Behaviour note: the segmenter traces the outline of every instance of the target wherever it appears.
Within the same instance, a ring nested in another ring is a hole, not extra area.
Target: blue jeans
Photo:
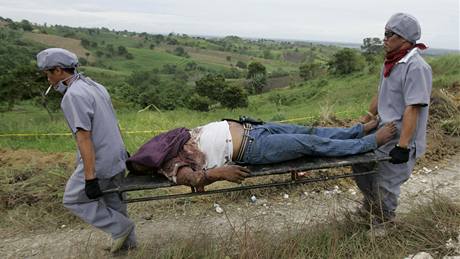
[[[350,155],[371,151],[377,147],[376,139],[374,134],[364,136],[364,128],[362,124],[357,124],[350,128],[335,128],[307,127],[298,125],[286,124],[267,123],[260,125],[256,125],[249,131],[248,142],[246,146],[242,160],[238,162],[250,164],[263,164],[276,163],[293,159],[305,156],[327,156],[332,157]]]

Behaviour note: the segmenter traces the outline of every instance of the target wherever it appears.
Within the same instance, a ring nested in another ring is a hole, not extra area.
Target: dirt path
[[[138,238],[143,247],[154,247],[177,239],[188,238],[202,234],[213,235],[217,238],[242,229],[262,229],[270,231],[293,229],[304,224],[315,224],[323,222],[328,218],[324,216],[339,213],[345,209],[352,209],[356,207],[361,197],[356,189],[341,190],[340,188],[333,188],[322,192],[298,191],[287,193],[277,193],[273,192],[265,197],[257,197],[257,201],[253,203],[248,200],[237,203],[231,202],[219,204],[224,213],[217,213],[213,203],[199,204],[184,203],[183,208],[176,208],[167,212],[153,215],[141,213],[132,216],[136,222]],[[110,257],[109,252],[100,252],[111,243],[108,236],[93,228],[83,224],[77,228],[69,228],[65,226],[56,232],[26,236],[20,233],[7,239],[0,240],[0,258],[70,258],[93,257]],[[445,164],[418,170],[402,188],[401,206],[398,208],[399,212],[407,212],[414,201],[421,202],[428,200],[436,193],[445,195],[460,203],[460,154],[456,154]]]

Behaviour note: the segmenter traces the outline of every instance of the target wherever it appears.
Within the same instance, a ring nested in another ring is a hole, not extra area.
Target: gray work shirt
[[[117,120],[112,105],[110,97],[106,89],[101,85],[81,75],[70,86],[64,95],[61,104],[67,123],[74,136],[79,128],[87,131],[91,131],[91,137],[94,147],[96,160],[95,163],[96,177],[103,179],[111,178],[125,169],[125,163],[127,156],[123,141],[118,126]],[[77,164],[83,164],[79,150],[77,148]]]
[[[430,98],[432,87],[432,73],[431,68],[420,55],[418,48],[414,48],[394,66],[388,78],[383,76],[383,69],[381,74],[378,95],[378,113],[381,118],[381,125],[388,122],[395,121],[398,128],[398,133],[393,140],[379,148],[387,154],[399,140],[402,124],[403,116],[406,106],[418,104],[422,106],[418,117],[417,126],[409,145],[410,148],[415,148],[416,152],[416,157],[420,157],[426,150],[426,133]]]

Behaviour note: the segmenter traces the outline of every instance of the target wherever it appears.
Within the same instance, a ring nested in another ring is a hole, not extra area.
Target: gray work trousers
[[[366,175],[355,177],[357,185],[363,194],[365,200],[366,206],[372,205],[375,215],[382,215],[385,220],[392,220],[395,216],[395,211],[398,205],[398,199],[400,195],[400,186],[409,179],[416,162],[415,153],[415,148],[411,149],[408,162],[400,164],[393,164],[387,161],[378,163],[375,169],[377,172],[376,174]],[[354,172],[365,172],[373,169],[373,164],[359,164],[352,167]],[[387,156],[388,154],[378,149],[373,152],[380,157]]]
[[[63,199],[64,206],[70,210],[74,214],[89,224],[111,235],[113,239],[119,238],[127,233],[131,233],[123,246],[132,247],[137,245],[134,227],[134,222],[129,219],[127,213],[127,206],[121,200],[119,195],[115,193],[107,194],[95,200],[90,200],[86,195],[84,190],[85,186],[85,180],[82,166],[78,166],[76,170],[69,179],[66,186]],[[120,173],[109,179],[99,179],[99,184],[102,190],[111,187],[117,186],[124,176],[124,173]]]

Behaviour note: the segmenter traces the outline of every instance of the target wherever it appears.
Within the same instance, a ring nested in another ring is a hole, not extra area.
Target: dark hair
[[[75,68],[62,68],[64,71],[70,74],[75,74]]]
[[[72,75],[75,74],[75,68],[64,68],[60,67],[61,69],[67,73],[72,74]],[[53,67],[53,68],[48,69],[48,71],[53,72],[55,71],[57,67]]]

